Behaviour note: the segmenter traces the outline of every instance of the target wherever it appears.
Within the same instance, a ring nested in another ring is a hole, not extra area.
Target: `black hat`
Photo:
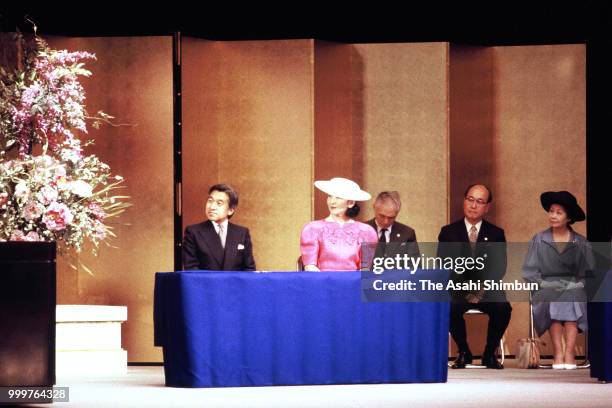
[[[586,217],[584,212],[578,204],[576,197],[567,191],[562,191],[554,192],[550,191],[542,194],[540,198],[543,208],[547,211],[549,210],[552,204],[559,204],[564,208],[569,218],[572,222],[583,221]]]

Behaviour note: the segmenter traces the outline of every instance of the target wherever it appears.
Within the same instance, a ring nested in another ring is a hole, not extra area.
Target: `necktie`
[[[387,230],[388,229],[385,228],[381,229],[379,240],[379,243],[385,243],[387,242],[386,238],[386,234]]]
[[[218,233],[221,244],[223,248],[225,247],[225,243],[223,229],[223,225],[221,224],[219,224],[219,229]]]
[[[469,239],[472,249],[474,249],[477,239],[478,234],[477,229],[473,224],[470,229],[469,235]]]

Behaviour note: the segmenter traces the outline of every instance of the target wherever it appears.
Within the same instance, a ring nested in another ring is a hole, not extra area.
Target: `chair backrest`
[[[304,271],[304,266],[301,255],[297,259],[296,266],[296,270],[299,271]]]

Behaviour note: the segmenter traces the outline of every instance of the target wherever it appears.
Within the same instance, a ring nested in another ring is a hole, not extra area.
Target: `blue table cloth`
[[[166,385],[176,387],[204,387],[323,384],[425,382],[445,382],[447,378],[449,306],[447,302],[367,303],[361,301],[360,272],[274,272],[270,273],[193,271],[156,273],[154,308],[155,345],[163,347]]]

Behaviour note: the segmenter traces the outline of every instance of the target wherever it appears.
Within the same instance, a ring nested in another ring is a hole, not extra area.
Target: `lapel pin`
[[[400,237],[400,234],[398,233],[397,232],[396,237]]]
[[[484,237],[484,241],[488,241],[488,238],[486,237]]]

